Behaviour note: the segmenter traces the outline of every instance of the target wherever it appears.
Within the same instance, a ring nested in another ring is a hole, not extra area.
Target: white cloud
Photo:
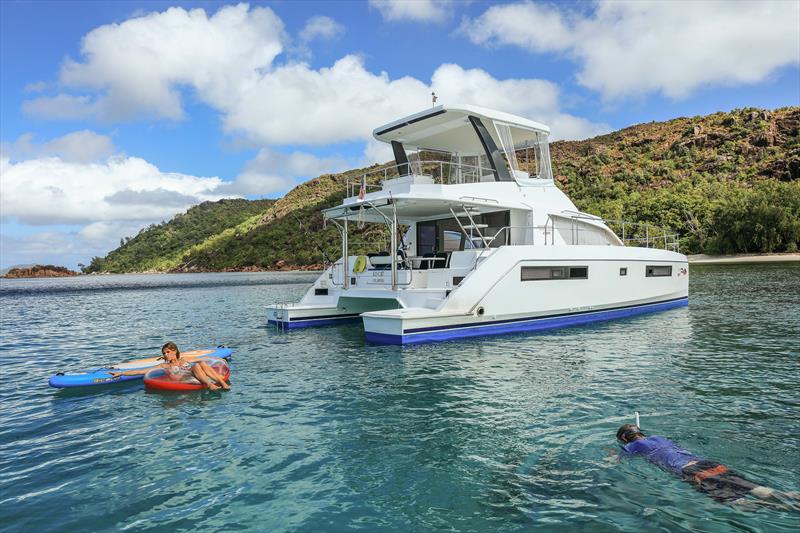
[[[562,51],[569,48],[574,42],[573,32],[561,12],[553,6],[524,1],[518,3],[492,6],[476,19],[464,18],[458,32],[477,44],[506,45],[515,45],[537,52]]]
[[[221,8],[210,18],[203,9],[172,8],[160,13],[152,13],[117,24],[106,25],[96,28],[84,37],[81,49],[86,63],[67,60],[61,69],[60,82],[68,87],[89,88],[105,92],[100,99],[93,101],[85,97],[62,94],[52,98],[45,97],[26,102],[25,109],[30,113],[53,118],[95,117],[104,120],[124,120],[145,114],[168,119],[179,119],[183,117],[180,86],[192,86],[202,100],[220,108],[258,77],[259,72],[270,67],[273,60],[283,49],[284,34],[282,21],[268,8],[251,8],[246,4]]]
[[[202,10],[171,9],[92,30],[84,39],[82,50],[85,62],[67,61],[61,72],[62,83],[96,89],[100,96],[69,96],[43,97],[26,103],[29,112],[58,117],[73,117],[85,113],[100,119],[113,119],[152,114],[168,119],[182,117],[181,90],[191,89],[199,100],[219,111],[225,132],[243,136],[258,145],[314,145],[368,140],[373,127],[429,106],[431,91],[436,91],[442,103],[471,103],[518,113],[543,122],[553,121],[555,137],[585,137],[604,127],[560,112],[558,87],[548,81],[532,79],[499,80],[480,69],[464,69],[456,65],[441,65],[428,82],[408,76],[392,79],[387,72],[370,72],[359,55],[346,55],[328,67],[316,69],[303,62],[272,64],[282,49],[283,25],[271,10],[240,5],[221,9],[210,17]]]
[[[388,21],[401,21],[406,20],[422,22],[440,22],[445,20],[451,16],[451,9],[454,2],[451,0],[369,0],[369,5],[379,11],[384,19]]]
[[[43,145],[41,151],[47,154],[57,156],[67,161],[85,163],[106,159],[114,153],[114,147],[110,137],[98,134],[88,130],[84,130],[71,133],[48,142]]]
[[[361,166],[368,166],[374,164],[380,164],[385,163],[394,159],[394,155],[390,145],[372,138],[366,141]]]
[[[119,246],[120,239],[127,236],[135,236],[141,228],[141,224],[120,222],[98,222],[73,231],[58,230],[19,234],[13,234],[13,229],[5,225],[1,226],[4,230],[0,235],[0,267],[4,268],[20,264],[56,264],[77,270],[79,263],[87,264],[92,256],[104,256],[109,251]]]
[[[13,219],[29,225],[60,224],[89,224],[95,222],[113,222],[128,221],[149,222],[167,219],[195,204],[207,200],[216,200],[224,196],[216,190],[224,183],[217,177],[197,177],[183,174],[163,172],[153,165],[139,158],[131,157],[112,157],[103,163],[81,163],[65,161],[56,157],[47,157],[12,163],[6,157],[0,161],[1,182],[0,209],[3,220]]]
[[[54,156],[66,161],[84,163],[105,160],[114,153],[114,146],[110,137],[98,134],[89,130],[82,130],[67,134],[43,143],[34,142],[34,135],[30,133],[23,134],[11,143],[1,143],[0,150],[3,155],[13,161],[19,161],[33,158]]]
[[[332,39],[344,33],[344,27],[333,19],[326,16],[314,16],[309,19],[304,27],[300,32],[299,36],[302,41],[307,42],[317,39]]]
[[[30,83],[25,85],[23,89],[24,92],[42,92],[47,88],[48,84],[42,80],[38,82]]]
[[[365,139],[377,124],[418,110],[425,105],[428,90],[423,82],[409,77],[391,80],[386,73],[374,74],[366,70],[361,59],[356,56],[349,55],[335,62],[331,67],[315,70],[302,63],[279,67],[243,92],[239,100],[232,102],[224,121],[225,130],[243,132],[267,144],[318,144]]]
[[[297,151],[289,154],[285,154],[266,148],[262,148],[254,159],[248,162],[243,170],[236,178],[234,182],[224,184],[217,189],[218,192],[251,195],[267,196],[271,193],[286,190],[297,184],[298,179],[315,177],[322,174],[340,172],[352,167],[351,163],[340,157],[318,157],[312,154]]]
[[[497,80],[481,69],[465,69],[453,64],[442,65],[434,72],[430,85],[409,76],[393,80],[386,73],[374,74],[368,71],[359,57],[350,55],[338,60],[332,67],[315,70],[304,64],[296,64],[278,68],[263,78],[234,103],[224,121],[225,130],[243,132],[266,144],[324,144],[336,142],[369,139],[372,130],[383,123],[420,110],[429,105],[431,91],[435,91],[440,98],[439,103],[469,103],[521,114],[543,122],[570,117],[559,112],[559,91],[556,85],[548,81],[532,79]],[[572,116],[569,132],[562,132],[556,123],[552,124],[555,138],[582,138],[607,128],[585,121],[586,129],[578,132],[575,127],[582,120]],[[302,110],[302,119],[298,119],[298,110]]]
[[[601,92],[608,100],[658,91],[671,98],[684,98],[702,86],[759,83],[781,66],[800,64],[800,3],[793,1],[752,2],[744,1],[733,3],[710,1],[682,2],[620,2],[605,0],[598,3],[590,15],[560,11],[557,7],[524,2],[490,7],[479,18],[463,21],[460,31],[476,44],[495,45],[514,45],[536,52],[563,52],[577,59],[582,66],[577,78],[582,85]]]
[[[5,268],[15,265],[44,264],[53,264],[75,268],[76,264],[81,261],[88,262],[86,252],[79,253],[75,234],[59,231],[47,231],[28,234],[23,236],[0,233],[0,267]]]
[[[100,109],[98,103],[89,96],[83,95],[77,96],[65,94],[60,94],[50,97],[41,97],[23,102],[23,111],[30,115],[48,119],[67,120],[71,120],[87,118],[96,119],[105,115]]]

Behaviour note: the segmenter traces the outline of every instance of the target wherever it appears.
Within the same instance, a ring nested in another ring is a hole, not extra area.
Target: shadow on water
[[[203,389],[190,391],[173,391],[153,390],[145,389],[145,394],[150,397],[158,401],[157,406],[166,409],[173,409],[188,405],[194,405],[221,400],[224,394],[229,394],[221,391],[212,391],[207,389]]]
[[[68,401],[72,399],[119,395],[128,394],[143,389],[143,382],[136,380],[131,380],[118,383],[81,387],[55,389],[52,399],[53,402]]]

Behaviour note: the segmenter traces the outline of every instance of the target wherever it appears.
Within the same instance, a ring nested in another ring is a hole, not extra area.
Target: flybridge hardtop
[[[459,158],[485,157],[496,181],[510,181],[516,178],[532,178],[551,179],[547,140],[550,130],[547,126],[515,115],[471,105],[442,105],[398,120],[375,129],[372,135],[378,140],[391,144],[399,170],[402,174],[409,161],[405,153],[410,150],[422,150],[433,151]],[[522,148],[538,150],[540,158],[547,156],[535,174],[520,168],[514,153]]]
[[[346,197],[340,205],[323,211],[324,219],[335,225],[341,234],[342,254],[315,282],[299,303],[276,303],[267,307],[268,322],[289,329],[357,320],[363,323],[367,339],[377,343],[402,344],[549,328],[603,320],[686,305],[688,301],[688,264],[685,256],[677,252],[677,236],[648,224],[606,220],[580,211],[553,182],[548,143],[549,127],[503,112],[467,105],[443,105],[399,119],[374,130],[374,137],[391,145],[396,160],[349,183]],[[361,228],[367,224],[380,224],[388,227],[388,239],[371,242],[351,242],[352,226]]]
[[[373,130],[373,136],[378,140],[389,143],[395,141],[414,146],[424,146],[428,148],[449,151],[476,152],[483,148],[476,143],[476,139],[467,132],[457,132],[466,125],[471,125],[470,116],[485,124],[500,123],[512,126],[520,141],[528,140],[532,142],[536,140],[536,133],[549,135],[550,129],[543,124],[510,114],[476,106],[466,105],[442,105],[394,121]],[[500,142],[497,137],[494,142]]]

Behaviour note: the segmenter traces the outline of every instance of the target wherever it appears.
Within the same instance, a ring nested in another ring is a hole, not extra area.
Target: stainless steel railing
[[[427,161],[411,162],[399,165],[392,163],[366,173],[360,176],[358,180],[347,182],[347,191],[348,197],[356,196],[363,185],[366,193],[372,190],[379,190],[381,185],[375,183],[376,179],[384,180],[399,177],[401,173],[408,175],[419,175],[431,177],[436,184],[452,184],[475,183],[481,182],[485,176],[491,175],[493,181],[495,173],[494,169],[480,165],[472,165],[441,160],[425,160]]]
[[[590,233],[603,230],[582,228],[577,224],[580,220],[588,220],[603,223],[611,229],[615,225],[621,229],[621,235],[615,232],[625,247],[631,244],[648,248],[659,248],[679,252],[679,234],[653,224],[645,222],[635,222],[612,219],[606,219],[585,213],[565,211],[572,223],[571,229],[573,236],[571,244],[580,244],[580,232]],[[563,216],[560,218],[568,218]]]

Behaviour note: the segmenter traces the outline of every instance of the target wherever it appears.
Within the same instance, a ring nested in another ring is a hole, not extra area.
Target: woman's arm
[[[120,372],[109,372],[114,378],[122,376],[132,376],[143,375],[153,368],[155,367],[140,369],[124,371]],[[163,367],[164,365],[162,364],[157,367]]]

